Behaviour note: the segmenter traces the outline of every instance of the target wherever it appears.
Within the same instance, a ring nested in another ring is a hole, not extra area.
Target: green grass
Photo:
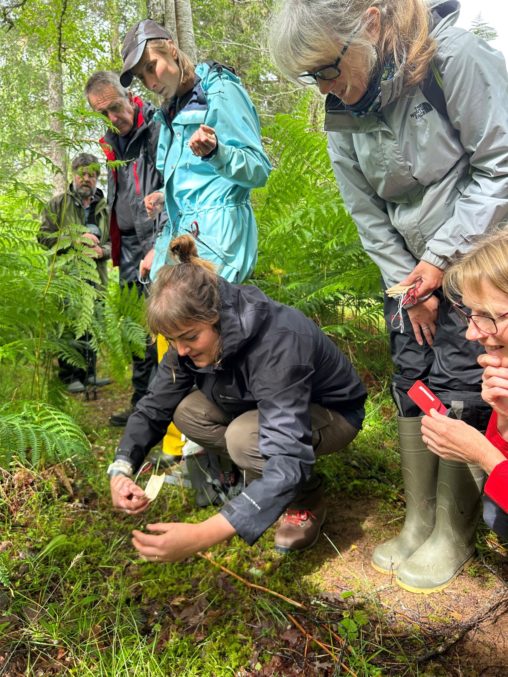
[[[35,471],[18,466],[0,472],[0,518],[4,526],[0,542],[0,675],[141,676],[174,675],[218,677],[252,675],[321,675],[352,674],[371,677],[420,674],[413,657],[425,651],[428,638],[416,627],[397,634],[374,595],[358,595],[355,589],[330,593],[322,579],[323,565],[339,551],[325,539],[305,556],[283,556],[273,551],[271,529],[251,548],[237,538],[212,550],[213,560],[246,579],[305,604],[304,612],[267,593],[251,589],[198,556],[180,564],[156,565],[139,560],[130,542],[130,531],[150,521],[202,520],[215,510],[195,510],[190,492],[166,487],[144,516],[130,517],[112,510],[105,468],[109,460],[102,448],[112,449],[110,428],[91,429],[96,454],[75,464]],[[364,432],[346,452],[318,460],[328,496],[377,497],[383,506],[399,505],[400,477],[393,441],[395,437],[392,406],[382,393],[371,399]],[[312,635],[331,646],[338,663],[295,629],[291,615]]]

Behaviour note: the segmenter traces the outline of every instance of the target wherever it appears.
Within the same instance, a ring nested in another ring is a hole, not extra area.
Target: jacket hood
[[[445,2],[429,2],[431,15],[430,22],[430,34],[434,39],[441,34],[448,26],[456,23],[460,12],[460,4],[458,0],[449,0]],[[399,69],[395,74],[392,80],[386,80],[381,83],[381,109],[400,97],[404,89],[403,78],[403,70]]]
[[[220,319],[220,332],[222,348],[222,363],[232,358],[238,353],[242,352],[249,343],[256,339],[265,322],[269,315],[268,299],[257,287],[244,285],[240,287],[229,283],[223,279],[219,277],[219,288],[221,300]]]
[[[239,84],[241,83],[240,78],[227,67],[222,64],[214,62],[204,62],[196,65],[196,74],[200,77],[202,87],[205,92],[214,84],[224,78],[225,78]]]

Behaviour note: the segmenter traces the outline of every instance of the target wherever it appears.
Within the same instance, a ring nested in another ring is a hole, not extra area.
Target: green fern
[[[292,115],[278,115],[270,126],[264,129],[264,135],[268,138],[272,161],[275,167],[266,186],[255,194],[256,217],[258,222],[260,247],[255,282],[273,298],[298,308],[321,325],[325,331],[335,337],[346,351],[355,353],[355,364],[363,367],[363,356],[357,349],[360,344],[364,354],[368,355],[371,345],[376,344],[376,351],[386,352],[379,271],[364,252],[354,223],[345,208],[335,180],[327,150],[326,136],[322,130],[322,99],[308,95]]]
[[[117,375],[122,374],[131,363],[133,356],[143,357],[145,353],[147,332],[144,314],[145,310],[145,304],[144,297],[139,295],[136,286],[119,285],[117,281],[110,281],[105,299],[103,314],[101,320],[102,339],[107,346],[112,372]]]
[[[88,440],[80,428],[69,415],[47,404],[24,401],[14,403],[10,403],[0,407],[0,466],[7,467],[16,456],[23,463],[35,466],[59,462],[72,457],[83,457],[89,453],[90,447]]]

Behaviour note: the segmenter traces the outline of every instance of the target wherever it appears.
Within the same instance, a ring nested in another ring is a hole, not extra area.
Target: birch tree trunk
[[[56,138],[50,140],[50,144],[48,150],[48,156],[54,164],[55,173],[54,180],[54,185],[55,193],[64,192],[67,186],[67,157],[65,148],[62,142],[64,137],[64,130],[62,120],[60,116],[64,107],[63,80],[62,64],[58,54],[56,52],[51,60],[51,65],[48,74],[48,109],[50,117],[50,129],[54,133]]]
[[[197,51],[193,26],[192,15],[192,9],[190,0],[147,0],[147,13],[148,17],[165,26],[172,35],[174,40],[178,47],[188,55],[191,60],[195,63],[197,59]]]
[[[186,53],[194,64],[197,60],[197,52],[192,17],[192,10],[190,0],[174,0],[176,12],[176,26],[179,48]],[[171,4],[172,0],[166,0],[166,4]]]
[[[169,4],[169,0],[147,0],[146,5],[146,13],[147,17],[153,20],[162,25],[166,26],[170,32],[173,32],[173,24],[166,22],[166,18],[165,11],[166,4]]]

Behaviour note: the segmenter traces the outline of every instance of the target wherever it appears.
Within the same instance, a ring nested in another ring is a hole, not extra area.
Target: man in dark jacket
[[[117,74],[109,71],[100,71],[91,76],[85,87],[85,94],[92,109],[106,117],[110,128],[99,142],[109,163],[122,161],[122,164],[108,165],[108,205],[110,212],[110,229],[113,265],[119,266],[120,283],[137,286],[141,295],[145,288],[139,278],[140,264],[146,254],[153,248],[155,237],[162,224],[161,217],[149,218],[144,205],[144,196],[163,187],[163,180],[155,166],[156,151],[160,125],[154,119],[155,108],[127,91],[121,84]],[[109,422],[116,426],[124,426],[136,403],[146,394],[149,382],[156,368],[155,348],[149,342],[144,359],[134,357],[132,379],[133,391],[130,408],[112,415]]]
[[[82,235],[82,240],[89,248],[90,255],[94,258],[100,280],[101,289],[107,286],[107,262],[111,254],[107,205],[102,191],[96,187],[100,169],[98,158],[90,153],[81,153],[73,159],[71,166],[73,174],[73,180],[67,191],[52,198],[42,215],[41,228],[38,239],[47,249],[57,245],[57,252],[62,253],[66,251],[58,244],[61,237],[68,237],[73,226],[83,226],[87,229]],[[87,334],[74,345],[82,355],[87,365],[86,370],[59,359],[59,376],[69,392],[74,394],[84,392],[87,384],[101,386],[109,384],[111,379],[97,379],[96,374],[96,355],[89,343],[89,338]]]

